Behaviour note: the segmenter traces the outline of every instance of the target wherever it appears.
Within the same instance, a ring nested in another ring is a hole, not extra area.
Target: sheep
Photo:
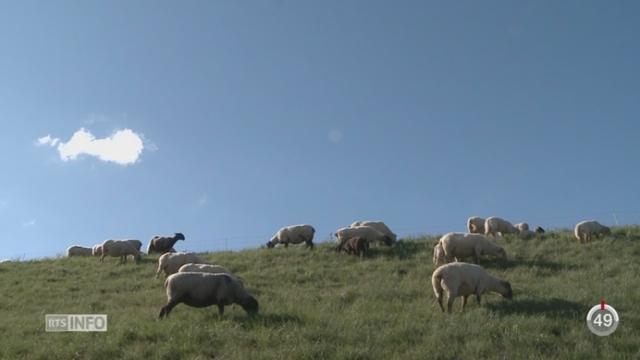
[[[139,240],[131,239],[129,240],[124,240],[131,243],[135,246],[138,251],[141,251],[142,246],[142,242]]]
[[[102,248],[102,253],[100,257],[100,262],[103,262],[106,256],[116,257],[120,257],[120,263],[126,263],[128,255],[132,255],[136,263],[141,257],[141,253],[137,248],[136,244],[127,240],[106,240],[102,243],[101,250]]]
[[[91,256],[92,254],[92,249],[86,247],[75,245],[74,246],[70,246],[67,250],[67,255],[68,257],[77,256]]]
[[[163,254],[167,252],[175,252],[174,245],[179,240],[185,240],[185,236],[181,233],[176,233],[172,236],[163,236],[157,235],[152,238],[149,242],[147,252],[148,254],[157,253]]]
[[[383,234],[388,236],[394,244],[397,240],[397,235],[391,231],[389,227],[385,223],[381,221],[357,221],[353,223],[348,227],[368,226],[373,228],[377,230]]]
[[[520,231],[518,235],[518,237],[524,240],[528,240],[532,238],[537,235],[537,233],[533,231],[526,229],[527,230]]]
[[[491,217],[487,218],[484,225],[485,235],[494,235],[499,234],[500,236],[513,233],[518,233],[518,229],[514,227],[511,223],[505,220],[498,217]]]
[[[434,246],[433,253],[433,262],[437,267],[446,263],[445,253],[442,245],[440,242],[436,242]]]
[[[339,253],[342,249],[343,250],[350,254],[352,253],[363,258],[369,250],[369,243],[366,238],[358,237],[353,237],[338,245],[336,249]]]
[[[102,244],[96,244],[98,245],[94,245],[92,249],[92,255],[95,256],[101,256],[102,254]]]
[[[166,253],[160,256],[158,260],[158,268],[155,276],[157,279],[161,271],[164,271],[166,277],[179,271],[180,267],[186,264],[191,263],[206,263],[200,259],[197,254],[194,253],[178,252],[176,253]]]
[[[339,246],[345,242],[349,239],[353,237],[361,237],[365,239],[370,243],[381,242],[389,246],[393,244],[392,238],[369,226],[355,226],[357,227],[352,227],[337,229],[336,234],[337,242]]]
[[[284,244],[285,247],[288,247],[289,243],[296,244],[305,243],[307,248],[314,249],[313,238],[316,230],[311,225],[303,224],[301,225],[294,225],[283,227],[268,241],[266,245],[268,248],[272,248],[279,244]]]
[[[515,225],[515,228],[521,233],[529,230],[529,226],[527,223],[523,222]]]
[[[183,265],[179,268],[178,272],[193,272],[216,273],[222,273],[231,275],[230,271],[223,267],[218,265],[204,264],[192,263],[188,263]]]
[[[481,255],[492,255],[504,260],[507,258],[506,252],[503,248],[488,240],[485,236],[480,234],[460,233],[456,233],[452,232],[444,235],[440,238],[439,243],[441,245],[444,258],[447,263],[454,260],[459,261],[468,257],[473,257],[476,264],[478,264]],[[435,252],[440,249],[434,249],[434,260],[436,257]]]
[[[481,295],[490,292],[497,292],[507,299],[512,299],[513,295],[511,286],[509,282],[493,276],[488,273],[485,269],[478,265],[465,263],[451,263],[439,267],[432,273],[432,284],[435,295],[442,312],[444,312],[443,301],[443,290],[447,292],[448,301],[447,304],[447,312],[451,313],[453,304],[456,297],[463,296],[462,310],[463,312],[466,305],[468,296],[474,294],[479,305],[481,302]]]
[[[224,306],[234,304],[238,304],[250,315],[258,314],[259,306],[258,301],[250,294],[246,290],[238,281],[228,274],[221,274],[183,272],[170,275],[165,281],[164,286],[166,288],[167,300],[166,305],[161,308],[159,318],[167,317],[173,308],[180,303],[184,303],[189,306],[196,307],[205,307],[213,305],[218,305],[218,311],[220,318],[224,313]]]
[[[484,222],[485,224],[485,219],[480,217],[474,216],[470,217],[467,221],[467,228],[470,234],[471,233],[483,234],[485,233]]]
[[[586,220],[588,221],[583,221],[577,224],[574,231],[575,236],[580,243],[585,243],[591,241],[593,237],[603,236],[610,235],[611,231],[609,227],[602,225],[594,220]]]

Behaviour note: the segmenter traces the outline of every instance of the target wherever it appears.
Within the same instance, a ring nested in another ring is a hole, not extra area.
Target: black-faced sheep
[[[311,225],[304,224],[300,225],[293,225],[281,228],[266,244],[268,248],[272,248],[279,244],[283,244],[286,248],[290,244],[299,244],[304,242],[308,248],[313,249],[314,246],[313,241],[315,230]]]
[[[150,240],[147,253],[149,254],[156,253],[163,254],[169,252],[175,252],[174,247],[176,242],[180,240],[185,240],[185,236],[181,233],[176,233],[172,236],[155,236]]]
[[[591,241],[595,237],[610,235],[611,231],[609,227],[602,225],[594,220],[588,220],[578,223],[575,227],[574,234],[577,240],[581,243],[585,243]]]
[[[353,237],[342,243],[338,245],[336,250],[339,252],[343,250],[350,254],[354,254],[361,257],[361,258],[365,256],[369,249],[369,243],[366,238],[358,237]]]
[[[480,217],[474,216],[470,217],[467,221],[467,228],[470,234],[471,233],[483,234],[485,233],[484,222],[485,224],[485,219]]]
[[[233,304],[238,304],[250,315],[258,313],[259,305],[256,299],[245,290],[244,286],[230,275],[226,274],[196,273],[188,272],[174,274],[168,277],[164,284],[167,296],[167,303],[162,308],[159,315],[160,319],[169,315],[172,309],[180,303],[184,303],[189,306],[196,307],[205,307],[217,304],[220,317],[224,312],[224,307]]]
[[[447,262],[458,261],[469,257],[473,257],[475,264],[479,263],[481,255],[492,255],[504,261],[507,257],[506,251],[501,247],[487,239],[484,235],[479,234],[461,233],[452,233],[454,232],[443,235],[434,248],[434,261],[438,266],[443,260]],[[441,255],[437,256],[438,251]]]
[[[74,245],[75,246],[70,246],[67,250],[67,255],[68,257],[77,256],[91,256],[92,254],[92,249],[86,247]]]
[[[467,302],[468,295],[475,295],[479,305],[481,301],[481,295],[488,292],[495,292],[500,294],[507,299],[512,299],[512,289],[510,283],[489,274],[480,266],[474,264],[462,263],[451,263],[437,268],[432,275],[432,284],[435,295],[441,309],[444,313],[443,300],[443,291],[447,292],[448,299],[447,306],[447,310],[450,314],[456,297],[463,296],[462,310],[463,312]]]
[[[368,226],[373,228],[377,230],[383,234],[388,236],[393,244],[397,241],[397,235],[391,231],[389,227],[385,223],[381,221],[357,221],[348,226],[351,227]]]

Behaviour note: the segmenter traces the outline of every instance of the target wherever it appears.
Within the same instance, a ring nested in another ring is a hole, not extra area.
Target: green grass
[[[205,254],[206,259],[230,269],[243,279],[247,287],[260,302],[260,315],[250,319],[239,306],[229,307],[221,320],[215,307],[199,309],[178,305],[167,320],[158,321],[157,316],[166,299],[162,279],[154,279],[157,257],[149,256],[138,264],[118,265],[115,258],[101,264],[94,258],[65,258],[0,264],[0,359],[144,359],[148,358],[171,359],[457,359],[640,358],[640,227],[615,228],[611,237],[580,246],[568,231],[549,233],[545,238],[526,241],[508,237],[496,240],[508,250],[509,261],[485,261],[481,264],[492,273],[510,281],[514,290],[514,301],[503,300],[499,295],[485,295],[480,306],[471,297],[465,313],[460,313],[460,298],[456,301],[453,315],[443,314],[436,305],[430,282],[434,237],[405,239],[392,248],[374,248],[366,260],[333,252],[328,245],[319,245],[312,251],[294,247]],[[45,333],[44,316],[51,313],[106,313],[109,319],[107,333]],[[602,296],[620,313],[621,324],[612,336],[601,338],[591,334],[584,323],[587,312]]]

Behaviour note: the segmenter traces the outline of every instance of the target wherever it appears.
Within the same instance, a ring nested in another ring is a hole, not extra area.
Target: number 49
[[[611,314],[607,313],[603,315],[599,313],[598,313],[595,318],[594,317],[593,323],[598,326],[603,326],[603,322],[605,327],[609,327],[611,326],[613,322],[613,318]]]

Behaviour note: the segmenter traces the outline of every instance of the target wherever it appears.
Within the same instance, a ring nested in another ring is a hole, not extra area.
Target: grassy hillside
[[[463,359],[486,358],[522,359],[553,358],[640,358],[640,227],[615,228],[612,237],[581,246],[565,231],[548,234],[545,238],[526,241],[510,238],[496,240],[508,250],[509,261],[486,261],[482,264],[491,272],[511,281],[515,299],[509,302],[496,295],[485,295],[480,306],[471,298],[464,314],[459,312],[460,300],[456,302],[454,315],[442,314],[435,302],[429,278],[433,270],[431,249],[436,238],[405,239],[392,248],[375,248],[366,260],[330,251],[329,245],[321,245],[311,252],[301,248],[279,248],[205,254],[208,260],[226,266],[244,279],[245,284],[261,303],[260,315],[250,319],[238,305],[228,309],[220,320],[215,307],[199,309],[178,305],[167,320],[158,321],[157,316],[166,299],[161,279],[154,279],[157,257],[148,256],[138,264],[118,265],[115,258],[101,264],[95,258],[72,258],[0,264],[0,359],[116,359],[160,358],[165,359],[286,359],[290,358],[337,359]],[[110,317],[107,333],[45,333],[44,316],[49,313],[106,313]],[[621,324],[613,335],[603,338],[591,334],[584,323],[588,309],[599,302],[602,295],[621,315]]]

